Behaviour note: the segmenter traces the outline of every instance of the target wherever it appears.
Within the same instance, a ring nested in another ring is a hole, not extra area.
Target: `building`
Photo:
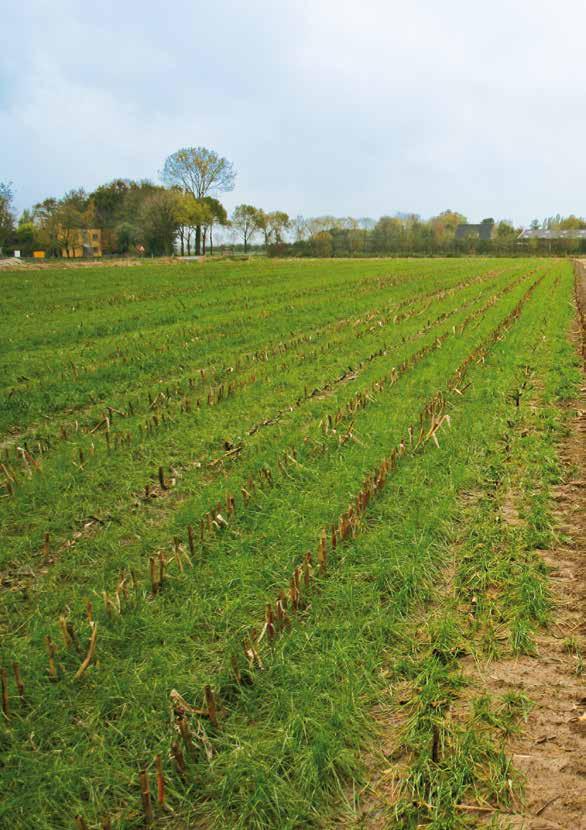
[[[456,227],[455,234],[455,239],[457,240],[476,239],[486,241],[490,241],[492,238],[494,227],[494,220],[486,220],[479,224],[460,224]]]
[[[532,239],[554,241],[552,240],[586,240],[586,229],[555,230],[535,229],[524,229],[517,238],[520,240],[530,240]]]
[[[71,229],[59,228],[58,237],[62,253],[62,256],[69,258],[90,257],[102,257],[102,233],[101,229],[92,228],[88,229]]]

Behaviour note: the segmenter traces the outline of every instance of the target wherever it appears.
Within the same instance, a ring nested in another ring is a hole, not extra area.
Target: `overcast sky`
[[[173,3],[150,0],[100,0],[95,4],[70,0],[3,0],[0,36],[0,180],[13,180],[19,208],[79,186],[90,189],[115,177],[156,178],[167,155],[182,146],[205,145],[228,157],[238,169],[237,188],[224,199],[229,209],[241,201],[303,215],[374,216],[408,210],[428,216],[447,208],[459,209],[473,221],[489,216],[508,217],[519,223],[558,212],[586,214],[586,0],[495,0],[481,4],[474,0],[297,0],[177,0]]]

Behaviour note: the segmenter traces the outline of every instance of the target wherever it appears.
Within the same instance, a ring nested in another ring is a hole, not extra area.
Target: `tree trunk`
[[[196,228],[195,249],[195,253],[197,256],[201,255],[201,225],[197,225]]]
[[[202,253],[204,257],[206,254],[206,249],[207,233],[207,229],[204,225],[203,234],[203,236]]]
[[[213,225],[214,224],[210,225],[210,254],[212,257],[213,253]]]

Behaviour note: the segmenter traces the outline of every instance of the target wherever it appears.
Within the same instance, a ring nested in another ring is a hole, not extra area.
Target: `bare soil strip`
[[[0,271],[12,271],[19,270],[34,271],[56,269],[75,269],[93,267],[125,267],[137,265],[141,265],[143,260],[135,258],[95,260],[76,260],[62,259],[45,261],[41,260],[34,262],[21,260],[17,258],[5,258],[0,260]],[[163,261],[167,264],[167,260],[175,262],[175,258],[168,258]]]
[[[584,662],[586,650],[586,498],[586,386],[582,386],[580,399],[570,405],[573,415],[569,423],[569,435],[560,447],[560,456],[565,472],[563,483],[553,488],[559,545],[541,554],[550,570],[550,584],[555,606],[554,624],[536,637],[537,654],[492,662],[487,667],[479,667],[468,657],[462,662],[465,673],[475,686],[483,691],[501,695],[511,691],[525,693],[534,705],[523,732],[509,741],[507,747],[516,768],[524,774],[525,788],[523,803],[513,812],[478,818],[481,824],[496,820],[496,825],[514,830],[584,830],[586,826],[586,669]],[[584,354],[586,297],[586,263],[576,263],[576,293],[578,315],[572,335],[578,349]]]
[[[586,830],[586,581],[586,373],[579,400],[569,404],[568,436],[560,446],[558,453],[564,469],[563,482],[553,489],[558,545],[540,553],[549,569],[549,581],[554,604],[553,620],[550,626],[535,637],[536,655],[510,657],[480,664],[471,656],[461,659],[461,669],[469,685],[456,710],[465,706],[471,695],[487,694],[501,697],[509,692],[523,693],[531,700],[533,707],[521,731],[505,741],[507,753],[524,779],[524,793],[522,801],[515,797],[509,812],[470,805],[469,826],[522,830]],[[393,701],[379,706],[372,715],[380,726],[380,742],[376,752],[366,759],[368,781],[362,792],[349,796],[357,812],[341,817],[334,825],[384,830],[393,826],[393,808],[399,796],[402,776],[406,770],[407,758],[400,748],[405,718],[400,706],[409,699],[409,689],[403,694],[395,687]],[[586,261],[576,262],[576,297],[578,312],[571,335],[586,364]],[[516,493],[510,492],[505,500],[503,518],[512,527],[522,523],[516,504]],[[448,566],[438,593],[447,602],[451,592],[453,566]]]
[[[509,742],[508,749],[515,765],[525,776],[525,798],[517,813],[504,815],[500,826],[521,830],[576,830],[586,827],[586,700],[585,674],[580,674],[586,629],[584,611],[586,605],[585,530],[586,502],[584,490],[584,445],[586,426],[584,412],[573,419],[571,436],[566,442],[561,455],[568,472],[566,482],[554,489],[557,508],[554,512],[563,541],[556,549],[544,552],[544,558],[550,569],[551,587],[556,608],[556,620],[547,632],[537,636],[537,655],[493,662],[483,671],[469,665],[465,671],[484,691],[501,695],[509,691],[524,692],[535,704],[523,733]]]
[[[500,814],[499,825],[514,830],[584,830],[586,826],[586,670],[584,663],[586,636],[586,433],[586,387],[582,386],[580,400],[574,402],[569,435],[560,448],[560,456],[565,468],[564,482],[554,489],[559,545],[542,555],[551,569],[550,578],[556,608],[555,623],[537,638],[538,655],[493,662],[482,675],[476,670],[479,685],[490,692],[522,691],[533,701],[534,707],[522,734],[511,740],[508,748],[516,767],[524,773],[526,779],[524,804],[513,814]],[[577,298],[579,312],[573,336],[582,353],[586,335],[583,316],[586,310],[586,263],[577,263]]]

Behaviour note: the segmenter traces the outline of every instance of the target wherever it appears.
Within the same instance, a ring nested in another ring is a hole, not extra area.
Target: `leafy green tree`
[[[257,212],[257,224],[258,230],[262,233],[264,237],[264,241],[265,249],[268,249],[270,242],[270,235],[269,214],[260,208]]]
[[[166,159],[161,175],[163,181],[169,186],[175,186],[179,187],[198,201],[216,192],[227,192],[234,189],[236,174],[233,164],[213,151],[203,147],[186,147],[178,150]],[[196,255],[201,254],[201,225],[197,225],[196,230]]]
[[[174,246],[181,220],[181,215],[176,192],[163,189],[147,198],[142,205],[138,217],[139,238],[142,240],[147,252],[153,255],[171,255],[174,250]]]
[[[327,231],[319,231],[312,239],[312,247],[314,255],[320,257],[331,257],[333,252],[333,237],[331,232]]]
[[[102,229],[103,249],[111,253],[127,253],[141,243],[141,235],[139,218],[143,205],[153,196],[166,190],[162,187],[146,179],[141,181],[129,180],[116,180],[97,189],[92,195],[96,208],[96,225]]]
[[[174,194],[176,200],[178,220],[178,235],[180,246],[180,252],[182,256],[191,254],[191,241],[194,230],[197,226],[202,224],[207,218],[207,214],[200,201],[194,200],[191,195],[186,193],[178,188],[174,188],[170,191]]]
[[[19,226],[34,222],[34,218],[32,210],[24,209],[18,220],[18,226]]]
[[[132,250],[137,248],[142,242],[142,234],[138,224],[128,221],[122,221],[116,225],[116,239],[117,251],[123,254],[127,254]]]
[[[241,204],[236,207],[233,212],[231,218],[231,224],[243,240],[244,250],[246,252],[250,241],[259,230],[259,212],[257,208],[247,204]]]
[[[34,206],[33,213],[33,219],[36,229],[36,236],[39,246],[43,248],[51,255],[55,256],[59,255],[68,256],[72,254],[72,250],[79,245],[80,231],[95,225],[95,211],[93,201],[83,189],[69,191],[62,199],[48,198]]]
[[[496,226],[495,235],[496,238],[501,241],[514,239],[518,236],[518,232],[511,223],[505,220],[499,221]]]
[[[35,204],[33,208],[33,220],[41,224],[49,220],[57,209],[58,200],[52,197],[48,197],[42,202]]]
[[[372,233],[373,250],[380,253],[399,251],[403,240],[403,227],[400,219],[396,217],[383,216],[378,220]]]
[[[291,221],[287,213],[282,211],[275,211],[266,213],[262,210],[258,210],[258,228],[263,233],[265,248],[268,249],[270,245],[275,244],[282,244],[285,233],[291,226]]]
[[[121,214],[124,219],[129,219],[137,216],[143,203],[152,196],[157,194],[165,190],[163,186],[155,184],[151,181],[147,179],[136,181],[130,181],[128,189],[123,204]]]
[[[350,254],[353,255],[364,252],[367,237],[367,233],[361,228],[353,228],[348,231],[348,245]]]
[[[117,224],[128,218],[125,214],[125,204],[129,192],[136,183],[126,179],[116,179],[106,184],[101,185],[92,192],[90,196],[95,206],[96,226],[103,230],[113,230]]]
[[[559,225],[559,230],[581,230],[586,229],[586,221],[583,217],[578,217],[573,214],[560,220]]]
[[[450,209],[448,209],[429,220],[432,232],[434,246],[444,249],[450,246],[454,242],[456,229],[461,224],[466,224],[467,220],[466,216]]]
[[[210,248],[210,253],[213,254],[213,233],[214,227],[218,225],[224,227],[229,224],[228,216],[226,210],[219,200],[210,196],[206,196],[201,201],[205,207],[207,216],[206,221],[202,224],[203,234],[203,248],[205,253],[207,235],[209,232]]]
[[[281,244],[284,240],[284,236],[291,226],[291,222],[288,214],[283,211],[274,211],[269,214],[269,225],[271,233],[272,242],[275,244]]]
[[[18,225],[16,232],[16,244],[19,250],[26,256],[32,256],[32,252],[36,249],[36,243],[38,235],[33,218],[32,212],[25,209],[19,218]]]
[[[12,184],[9,182],[0,182],[0,252],[14,234],[15,228],[14,195]]]
[[[70,191],[59,201],[52,217],[52,221],[56,224],[56,239],[62,255],[71,257],[73,249],[77,246],[81,231],[93,226],[95,222],[95,209],[92,201],[86,192],[82,189]]]
[[[36,234],[39,246],[47,252],[49,256],[58,256],[60,252],[58,237],[58,222],[56,216],[58,205],[58,200],[53,197],[49,197],[33,206],[33,219],[36,229]]]

